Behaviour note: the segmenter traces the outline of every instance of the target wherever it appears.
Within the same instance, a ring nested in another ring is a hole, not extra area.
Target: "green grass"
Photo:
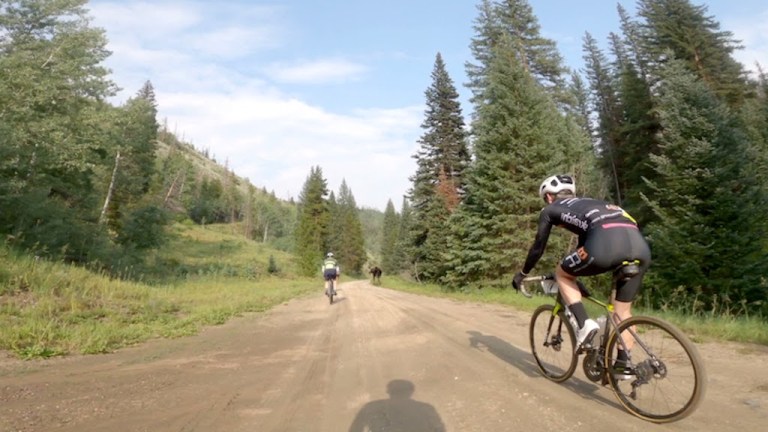
[[[202,327],[222,324],[233,317],[252,312],[260,312],[292,299],[318,290],[318,280],[291,276],[290,256],[257,243],[248,241],[222,227],[176,226],[174,238],[170,245],[154,257],[161,267],[185,270],[166,275],[165,281],[158,275],[147,277],[152,283],[131,282],[114,279],[73,266],[33,259],[0,245],[0,349],[7,350],[22,358],[48,357],[76,353],[88,354],[103,353],[158,337],[170,338],[196,334]],[[284,268],[276,275],[270,275],[266,271],[270,255]]]

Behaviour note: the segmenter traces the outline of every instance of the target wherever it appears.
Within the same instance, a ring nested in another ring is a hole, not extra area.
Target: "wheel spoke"
[[[631,351],[631,362],[635,374],[634,378],[623,380],[611,377],[611,384],[621,403],[630,411],[642,418],[660,423],[679,420],[694,411],[703,396],[706,378],[701,360],[695,347],[685,335],[665,321],[650,317],[634,317],[622,323],[618,330],[623,330],[629,327],[633,328],[634,338],[634,346]],[[617,342],[615,334],[609,345],[609,351],[615,357]],[[608,364],[612,365],[614,360],[610,358]]]

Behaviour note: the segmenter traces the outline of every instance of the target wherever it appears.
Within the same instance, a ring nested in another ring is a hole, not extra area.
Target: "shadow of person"
[[[414,384],[406,380],[396,379],[389,382],[387,386],[388,399],[375,400],[367,403],[358,413],[349,428],[349,432],[445,432],[445,427],[439,415],[434,407],[427,403],[411,399],[415,389]]]
[[[486,335],[478,331],[468,330],[470,347],[480,350],[486,350],[500,359],[516,367],[528,376],[534,378],[544,378],[535,362],[533,356],[530,352],[521,350],[500,338],[490,335]],[[600,386],[573,376],[568,380],[557,384],[572,391],[582,397],[596,400],[606,405],[616,407],[621,407],[618,403],[602,396],[598,393]]]

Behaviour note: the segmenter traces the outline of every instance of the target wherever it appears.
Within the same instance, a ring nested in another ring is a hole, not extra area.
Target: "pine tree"
[[[362,274],[362,268],[367,259],[364,246],[364,239],[356,202],[351,190],[347,185],[345,180],[342,180],[336,205],[337,209],[335,213],[336,217],[331,222],[330,229],[332,237],[338,240],[338,245],[333,249],[342,268],[347,273],[357,275]]]
[[[395,210],[392,200],[388,200],[384,215],[384,220],[382,230],[382,248],[381,252],[382,262],[382,270],[386,273],[396,273],[399,269],[399,259],[397,247],[398,246],[399,228],[400,224],[399,217]]]
[[[658,109],[662,130],[658,154],[652,156],[657,176],[649,183],[652,193],[646,199],[659,220],[649,225],[647,230],[652,246],[654,262],[651,268],[655,291],[652,298],[657,304],[674,302],[677,287],[685,287],[691,297],[685,298],[699,311],[701,306],[709,310],[719,305],[730,309],[755,309],[766,300],[766,282],[763,277],[768,271],[764,245],[753,240],[766,237],[765,224],[757,215],[766,214],[766,196],[744,168],[749,165],[746,138],[731,113],[702,80],[686,70],[687,64],[675,59],[662,70],[658,100]]]
[[[645,57],[640,54],[634,54],[635,45],[631,40],[637,28],[622,14],[623,28],[630,33],[623,38],[613,32],[608,36],[614,59],[612,66],[609,70],[611,89],[614,93],[613,115],[617,118],[605,123],[614,126],[610,131],[612,147],[610,153],[613,159],[616,190],[615,195],[620,198],[620,204],[634,216],[642,227],[652,215],[640,197],[645,190],[643,178],[652,175],[648,156],[656,149],[656,135],[659,129],[658,122],[653,114],[654,108],[650,88],[642,71],[647,68],[643,65],[638,65],[637,60]],[[618,11],[623,14],[621,6]]]
[[[732,53],[740,47],[739,42],[735,40],[731,32],[720,30],[720,24],[712,17],[707,15],[707,6],[695,6],[688,0],[639,0],[638,5],[638,15],[645,20],[640,26],[641,40],[645,50],[660,66],[660,62],[670,51],[673,58],[683,60],[689,70],[693,72],[700,78],[721,98],[733,107],[739,105],[743,102],[747,89],[743,66],[732,58]]]
[[[424,120],[421,126],[425,131],[419,140],[420,148],[415,157],[417,161],[417,170],[415,175],[410,178],[413,184],[410,194],[414,218],[409,236],[410,250],[415,253],[410,258],[420,273],[416,277],[420,279],[433,280],[440,274],[438,268],[442,263],[441,255],[444,250],[447,233],[445,224],[449,215],[458,204],[464,191],[464,173],[470,162],[466,133],[457,92],[450,77],[440,54],[438,52],[432,74],[432,85],[425,91],[427,107]]]
[[[327,198],[328,193],[327,182],[323,177],[321,167],[313,167],[310,172],[299,196],[297,228],[295,234],[295,253],[299,270],[303,275],[308,276],[316,275],[319,271],[321,261],[326,251],[330,219]]]
[[[495,48],[488,70],[488,80],[482,99],[485,103],[477,107],[477,115],[474,122],[474,162],[468,173],[466,198],[451,218],[452,233],[446,258],[448,271],[443,279],[449,286],[459,287],[471,282],[486,280],[497,280],[518,270],[522,265],[528,247],[533,238],[533,228],[542,205],[537,191],[540,180],[555,172],[566,172],[568,165],[566,158],[573,156],[566,144],[573,140],[566,125],[566,121],[548,95],[521,64],[511,38],[504,36]]]
[[[608,64],[606,56],[599,48],[596,40],[589,33],[585,33],[583,43],[584,57],[587,76],[591,91],[591,98],[592,109],[597,115],[597,128],[595,136],[599,164],[602,170],[611,181],[611,200],[621,205],[623,204],[623,191],[620,176],[623,171],[623,162],[618,157],[619,133],[622,123],[621,109],[615,87],[614,75]]]
[[[114,166],[111,171],[110,184],[101,218],[118,237],[124,237],[123,227],[129,220],[131,212],[149,205],[140,201],[150,192],[150,187],[155,174],[157,143],[159,125],[156,120],[157,110],[151,83],[147,81],[134,97],[127,100],[125,104],[117,110],[114,135]]]
[[[592,115],[590,107],[590,92],[580,74],[572,73],[570,89],[574,102],[573,109],[571,113],[573,120],[579,127],[584,135],[591,138],[594,136],[594,129],[592,125]]]
[[[478,64],[467,62],[466,69],[469,80],[467,86],[472,92],[471,102],[476,106],[482,104],[488,77],[489,66],[493,60],[495,46],[501,41],[504,34],[509,40],[509,49],[513,50],[520,65],[528,73],[549,93],[562,109],[567,109],[574,102],[568,90],[563,76],[567,71],[554,41],[543,37],[540,33],[540,24],[527,0],[482,0],[478,7],[479,13],[474,25],[475,34],[470,43],[471,52]]]
[[[402,201],[398,229],[395,257],[394,261],[397,270],[411,269],[411,274],[417,274],[417,270],[410,258],[416,255],[409,237],[414,222],[413,209],[408,199],[405,195]]]

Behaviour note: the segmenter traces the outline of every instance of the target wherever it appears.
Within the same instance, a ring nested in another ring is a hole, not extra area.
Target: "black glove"
[[[527,275],[522,272],[518,272],[514,277],[512,283],[514,289],[519,291],[521,286],[522,281]]]

